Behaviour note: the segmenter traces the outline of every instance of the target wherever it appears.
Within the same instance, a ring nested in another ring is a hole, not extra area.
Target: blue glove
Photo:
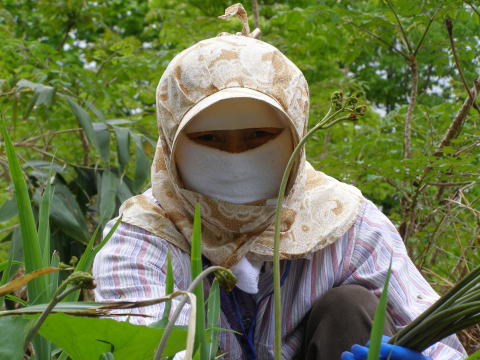
[[[424,357],[421,353],[399,346],[385,343],[389,340],[389,336],[382,336],[382,344],[380,350],[380,360],[433,360],[429,357]],[[369,343],[367,343],[367,346],[353,345],[350,352],[344,352],[341,356],[341,360],[367,360],[368,356],[369,348],[368,350]]]

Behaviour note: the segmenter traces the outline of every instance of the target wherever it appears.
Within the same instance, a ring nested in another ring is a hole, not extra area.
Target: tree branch
[[[407,114],[405,119],[404,132],[404,158],[411,158],[412,154],[411,143],[411,125],[413,117],[413,113],[416,103],[417,96],[418,90],[418,71],[417,64],[415,56],[410,57],[410,65],[412,80],[412,85],[409,104],[408,105]]]
[[[449,38],[452,51],[454,58],[455,64],[459,73],[461,79],[470,99],[472,100],[472,105],[480,114],[480,106],[476,103],[472,93],[470,90],[465,78],[457,53],[453,36],[453,24],[451,18],[446,18],[445,23]]]
[[[480,90],[480,77],[474,81],[474,86],[470,90],[474,98],[467,97],[453,120],[444,136],[437,147],[434,153],[435,156],[441,156],[443,147],[450,145],[451,140],[458,136],[462,128],[469,111]]]
[[[468,2],[466,2],[479,17],[480,17],[480,12],[474,7],[472,3]]]

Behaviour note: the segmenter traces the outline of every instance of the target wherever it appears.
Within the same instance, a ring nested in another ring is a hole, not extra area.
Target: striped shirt
[[[410,259],[403,242],[395,227],[373,203],[367,200],[355,223],[339,240],[325,248],[312,254],[307,258],[281,262],[282,274],[287,273],[282,286],[283,317],[282,322],[283,343],[282,347],[283,359],[292,359],[302,345],[303,333],[301,322],[316,301],[331,288],[349,284],[361,285],[379,296],[383,287],[388,267],[392,257],[392,274],[388,291],[389,299],[388,311],[398,329],[410,322],[439,297],[422,276]],[[191,281],[190,270],[190,256],[165,240],[147,231],[132,225],[121,223],[116,232],[95,258],[93,271],[97,284],[95,295],[97,301],[141,300],[164,296],[168,248],[171,253],[174,272],[175,289],[186,290]],[[260,275],[258,294],[253,296],[256,313],[255,318],[254,345],[258,359],[273,359],[274,333],[274,316],[273,279],[271,262],[266,262]],[[452,360],[463,359],[467,356],[457,338],[453,335],[427,349],[424,354],[436,360]],[[225,354],[224,359],[248,359],[235,333],[223,331],[219,335],[220,347]],[[161,318],[164,304],[151,306],[132,310],[132,313],[148,314],[152,317],[130,317],[130,321],[139,324],[147,324]],[[235,329],[234,320],[227,310],[221,312],[221,328]],[[177,323],[187,324],[189,309],[186,305]],[[106,225],[105,234],[114,225],[112,220]],[[208,292],[208,280],[204,284]],[[179,302],[173,301],[174,306]]]

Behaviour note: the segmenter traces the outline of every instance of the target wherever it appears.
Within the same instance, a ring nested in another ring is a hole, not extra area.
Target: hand
[[[385,343],[389,340],[389,336],[382,336],[382,344],[380,350],[380,360],[384,360],[388,359],[393,360],[433,360],[429,357],[424,357],[421,353],[399,346]],[[344,352],[341,356],[341,360],[367,360],[368,356],[369,348],[368,349],[369,343],[365,346],[357,345],[353,345],[350,352]]]

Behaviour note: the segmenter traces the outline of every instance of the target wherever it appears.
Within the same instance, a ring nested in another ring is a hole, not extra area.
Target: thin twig
[[[426,36],[434,19],[439,11],[443,5],[442,3],[435,11],[433,15],[431,16],[424,32],[419,42],[416,47],[414,52],[413,55],[416,56],[421,47]]]
[[[472,3],[468,2],[467,3],[478,16],[480,17],[480,12],[474,7]]]
[[[480,141],[473,143],[458,150],[451,155],[454,157],[455,157],[480,145]]]
[[[61,300],[70,294],[82,288],[82,285],[76,285],[68,289],[55,296],[37,320],[34,325],[30,330],[25,340],[24,347],[26,349],[35,336],[39,330],[41,326],[53,309]],[[63,289],[62,287],[57,288],[57,293]]]
[[[470,90],[464,75],[464,73],[458,57],[458,53],[457,53],[453,35],[453,24],[451,18],[446,18],[445,23],[447,30],[450,43],[454,59],[456,67],[458,71],[463,84],[467,92],[469,97],[472,101],[472,105],[480,114],[480,106],[476,102],[474,96]]]
[[[385,45],[391,50],[401,56],[408,61],[409,57],[407,54],[400,50],[396,48],[385,40],[377,35],[367,30],[356,24],[352,21],[350,20],[346,20],[345,22],[352,25],[361,31],[362,31],[366,33],[375,39],[379,41]]]
[[[83,131],[83,129],[81,128],[72,128],[74,129],[69,129],[54,131],[48,131],[42,134],[28,138],[14,144],[14,146],[18,147],[27,146],[31,143],[43,138],[71,132]]]
[[[402,24],[396,11],[392,3],[391,4],[391,0],[386,0],[387,4],[390,8],[394,15],[399,26],[402,36],[403,41],[408,50],[408,52],[411,56],[414,53],[408,40],[406,33],[403,28]]]
[[[472,182],[470,181],[466,181],[468,182],[432,182],[427,185],[440,186],[444,186],[442,187],[449,186],[458,186],[462,185],[471,184]]]

